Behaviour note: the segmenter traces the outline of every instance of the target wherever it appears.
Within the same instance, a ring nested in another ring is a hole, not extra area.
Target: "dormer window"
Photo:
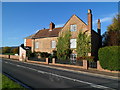
[[[75,24],[71,25],[70,26],[70,31],[72,32],[77,30],[77,25]]]

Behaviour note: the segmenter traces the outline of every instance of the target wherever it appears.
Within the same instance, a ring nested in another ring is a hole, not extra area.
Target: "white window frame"
[[[77,31],[77,25],[76,24],[72,24],[71,26],[70,24],[70,31],[72,32]]]
[[[35,43],[35,47],[36,49],[39,48],[39,42],[37,40]]]
[[[56,42],[57,41],[53,40],[51,42],[51,48],[56,48]]]
[[[70,48],[76,48],[77,44],[77,40],[75,39],[70,39]]]

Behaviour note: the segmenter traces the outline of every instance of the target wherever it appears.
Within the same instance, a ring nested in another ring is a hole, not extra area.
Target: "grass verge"
[[[20,85],[7,77],[6,76],[2,74],[2,89],[9,88],[17,88],[26,89]]]

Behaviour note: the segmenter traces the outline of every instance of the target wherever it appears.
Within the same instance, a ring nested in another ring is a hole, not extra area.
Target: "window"
[[[37,42],[39,41],[35,42],[35,48],[39,48],[39,42]]]
[[[75,25],[71,25],[70,27],[70,31],[76,31],[77,29],[77,25],[73,24]]]
[[[52,41],[52,48],[56,48],[56,41]]]
[[[70,48],[76,48],[76,39],[70,39]]]

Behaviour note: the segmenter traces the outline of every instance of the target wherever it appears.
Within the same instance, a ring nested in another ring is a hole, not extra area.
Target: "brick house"
[[[27,47],[32,47],[32,37],[35,35],[33,34],[29,36],[24,38],[24,46]]]
[[[70,30],[71,32],[71,37],[70,41],[71,43],[70,48],[73,49],[73,54],[77,54],[75,50],[76,46],[77,42],[76,44],[76,39],[80,31],[85,32],[90,35],[91,35],[91,53],[90,51],[89,56],[97,56],[97,54],[98,50],[101,45],[101,37],[100,33],[101,35],[100,25],[100,21],[98,18],[98,29],[97,27],[98,32],[95,32],[92,28],[92,12],[89,8],[88,13],[88,22],[87,24],[81,20],[78,16],[74,15],[72,15],[70,19],[65,23],[63,27],[55,28],[55,25],[52,21],[50,24],[48,29],[44,29],[40,30],[31,37],[30,38],[26,38],[26,45],[27,43],[29,47],[30,45],[31,47],[32,52],[45,52],[52,53],[53,50],[56,50],[57,39],[61,34],[63,32],[67,32],[65,31]],[[31,39],[31,41],[27,40],[27,39]]]

